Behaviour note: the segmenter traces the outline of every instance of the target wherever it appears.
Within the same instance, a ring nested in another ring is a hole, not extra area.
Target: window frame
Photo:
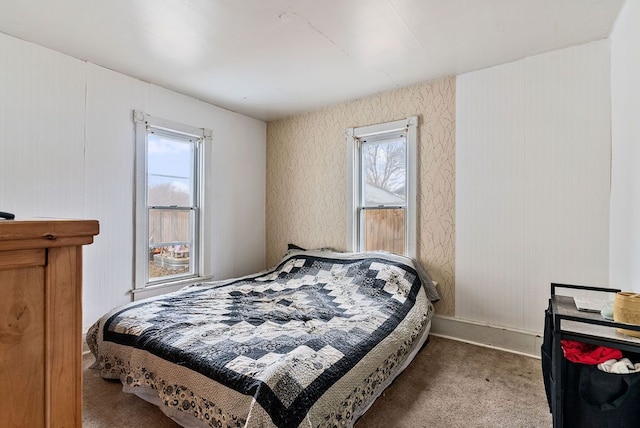
[[[212,131],[208,129],[195,127],[155,117],[134,109],[133,114],[133,120],[135,124],[135,145],[134,226],[134,290],[158,288],[186,284],[201,280],[208,276],[204,271],[205,265],[204,237],[205,233],[205,175],[206,167],[205,163],[207,147],[212,141]],[[192,235],[193,243],[190,249],[196,255],[190,255],[193,271],[189,273],[169,276],[156,280],[149,280],[149,219],[150,209],[162,209],[158,207],[153,208],[148,205],[148,141],[149,129],[156,129],[160,135],[174,136],[178,139],[182,137],[186,140],[191,139],[197,139],[194,145],[193,174],[194,186],[190,210],[194,216]]]
[[[367,126],[348,128],[345,133],[347,148],[347,213],[346,236],[346,250],[352,252],[363,252],[363,222],[360,213],[362,205],[362,198],[363,170],[360,140],[373,137],[382,138],[386,134],[401,132],[406,132],[406,190],[405,213],[405,256],[415,258],[417,254],[417,167],[418,163],[417,154],[417,136],[418,116],[412,116],[405,119]]]

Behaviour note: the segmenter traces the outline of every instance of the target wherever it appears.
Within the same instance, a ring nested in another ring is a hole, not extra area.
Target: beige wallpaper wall
[[[454,315],[455,170],[455,77],[452,76],[391,91],[271,122],[267,126],[266,252],[268,265],[275,265],[285,253],[288,242],[308,248],[327,247],[344,250],[346,243],[346,146],[345,129],[402,119],[414,115],[419,115],[418,146],[419,163],[418,216],[418,259],[437,283],[442,299],[436,306],[437,312],[443,315]]]

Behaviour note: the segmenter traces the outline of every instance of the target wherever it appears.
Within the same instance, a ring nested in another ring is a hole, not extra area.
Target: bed
[[[124,390],[157,405],[167,415],[185,427],[315,427],[352,426],[396,376],[406,367],[427,339],[437,293],[430,279],[411,259],[386,253],[347,253],[293,250],[273,269],[236,279],[196,284],[168,294],[131,303],[107,313],[92,326],[87,335],[87,342],[96,359],[95,366],[104,378],[121,380]]]

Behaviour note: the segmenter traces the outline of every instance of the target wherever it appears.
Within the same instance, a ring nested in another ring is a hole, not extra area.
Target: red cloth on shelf
[[[582,342],[569,340],[561,340],[561,345],[565,358],[573,362],[592,365],[596,365],[611,359],[619,360],[623,357],[622,352],[618,349],[588,344]]]

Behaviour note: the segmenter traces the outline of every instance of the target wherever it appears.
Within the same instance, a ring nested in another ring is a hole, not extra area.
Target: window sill
[[[134,288],[130,290],[130,293],[135,295],[136,294],[147,292],[155,292],[162,289],[167,288],[181,288],[190,285],[199,283],[204,281],[208,281],[212,279],[212,276],[201,276],[199,277],[195,277],[179,280],[157,284],[139,288]]]

